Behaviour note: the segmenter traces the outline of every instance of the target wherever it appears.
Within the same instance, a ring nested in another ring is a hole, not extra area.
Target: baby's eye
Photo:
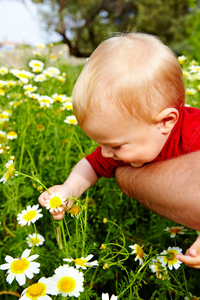
[[[119,150],[121,146],[115,146],[117,147],[112,147],[113,150]]]

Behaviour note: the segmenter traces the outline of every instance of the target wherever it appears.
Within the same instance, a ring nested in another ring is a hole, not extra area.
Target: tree
[[[60,34],[64,43],[68,45],[70,50],[70,54],[79,57],[88,57],[91,53],[99,44],[103,40],[120,32],[126,33],[127,32],[140,31],[158,35],[168,46],[179,44],[186,39],[186,29],[187,17],[190,13],[189,9],[188,0],[75,0],[31,0],[40,7],[40,12],[48,30],[53,30]],[[42,9],[42,5],[38,4],[45,4],[45,7],[49,7],[48,11]]]

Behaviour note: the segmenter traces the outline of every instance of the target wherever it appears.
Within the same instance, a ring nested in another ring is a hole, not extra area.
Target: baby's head
[[[126,120],[135,117],[148,123],[154,122],[156,115],[166,108],[177,108],[184,105],[185,97],[185,92],[181,69],[177,59],[171,50],[166,46],[157,38],[148,34],[138,33],[128,34],[110,38],[101,43],[93,53],[84,67],[76,83],[72,93],[74,112],[79,124],[82,128],[88,119],[106,115],[112,118],[117,118],[122,124]]]

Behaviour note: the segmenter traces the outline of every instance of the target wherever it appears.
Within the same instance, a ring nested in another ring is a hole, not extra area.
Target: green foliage
[[[115,0],[109,1],[101,0],[97,1],[89,0],[47,1],[32,1],[37,3],[43,21],[46,25],[46,29],[50,31],[54,30],[60,34],[62,41],[68,45],[71,54],[80,57],[88,57],[91,53],[103,40],[120,32],[126,33],[136,31],[150,33],[157,36],[172,48],[179,54],[185,49],[190,49],[187,38],[189,36],[194,37],[196,33],[193,32],[194,26],[198,30],[198,16],[193,9],[197,1],[181,0],[142,0],[138,1],[132,0]],[[42,9],[41,3],[45,3],[46,7],[50,9]],[[193,23],[195,17],[195,22]]]
[[[0,80],[1,103],[1,126],[0,130],[1,148],[1,178],[8,169],[4,166],[10,159],[14,158],[14,167],[19,174],[8,179],[5,183],[0,185],[1,200],[0,231],[0,260],[2,265],[7,254],[17,259],[28,247],[26,239],[29,234],[35,233],[43,235],[46,242],[40,246],[32,245],[32,254],[40,255],[37,260],[40,264],[40,273],[35,275],[33,279],[27,279],[26,284],[20,287],[15,279],[10,286],[6,281],[5,271],[0,271],[1,295],[7,300],[13,300],[26,288],[35,283],[42,277],[52,277],[55,269],[65,264],[63,258],[70,258],[77,259],[92,254],[98,262],[98,267],[90,267],[83,271],[84,275],[84,291],[80,293],[79,300],[101,299],[102,293],[116,294],[119,299],[153,299],[183,299],[199,293],[198,271],[182,265],[176,270],[160,269],[154,273],[150,268],[153,259],[157,258],[163,250],[177,246],[185,251],[195,240],[197,233],[189,228],[184,235],[177,235],[175,239],[170,238],[169,233],[163,229],[177,225],[148,211],[136,201],[125,196],[118,187],[114,178],[110,179],[101,178],[98,183],[77,200],[74,208],[80,207],[73,216],[72,211],[67,211],[65,218],[61,221],[54,221],[49,211],[42,207],[43,216],[31,225],[20,226],[16,217],[29,205],[36,205],[42,189],[64,182],[76,162],[96,148],[96,144],[87,138],[78,126],[64,123],[66,116],[74,115],[72,111],[64,109],[63,103],[55,101],[48,107],[40,105],[39,99],[32,99],[24,88],[25,84],[10,71],[1,76]],[[51,97],[55,94],[71,96],[73,85],[82,67],[74,67],[55,61],[54,66],[60,67],[61,75],[49,77],[44,82],[34,82],[35,75],[28,82],[37,87],[35,93]],[[191,65],[199,66],[196,62],[192,62],[186,60],[183,64],[186,88],[194,88],[196,92],[192,96],[187,93],[187,103],[199,107],[200,103],[200,96],[198,90],[199,79],[197,73],[191,73]],[[143,260],[143,264],[134,259],[138,256],[128,247],[135,244],[139,246],[140,256]],[[17,135],[17,139],[11,140],[4,136],[3,132],[7,133],[13,130]],[[44,68],[48,69],[49,57],[42,57],[45,64]],[[50,297],[57,300],[66,298],[58,295]],[[7,81],[12,79],[16,84],[12,86]],[[2,119],[7,110],[7,121]],[[70,266],[75,266],[73,259]]]
[[[188,24],[186,30],[187,28],[188,43],[190,47],[186,53],[188,53],[192,54],[192,57],[197,60],[200,60],[200,55],[199,51],[200,43],[199,44],[200,38],[200,30],[199,32],[200,24],[200,12],[199,1],[191,1],[190,7],[191,11],[191,14],[188,19],[187,24]]]

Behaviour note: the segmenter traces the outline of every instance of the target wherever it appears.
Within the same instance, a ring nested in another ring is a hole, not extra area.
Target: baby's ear
[[[170,133],[174,126],[178,120],[179,116],[179,113],[177,109],[173,108],[167,108],[163,110],[156,116],[155,120],[159,129],[161,130],[161,133],[166,134]]]

